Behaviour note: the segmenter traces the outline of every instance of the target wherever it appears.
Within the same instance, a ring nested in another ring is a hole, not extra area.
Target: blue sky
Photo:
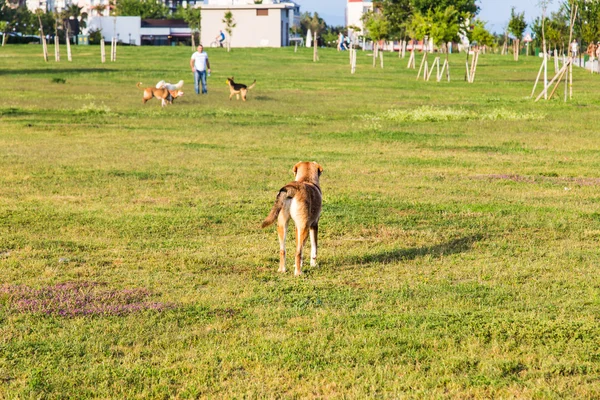
[[[541,10],[538,5],[539,0],[479,0],[478,3],[481,9],[479,16],[482,20],[488,22],[487,27],[491,32],[501,32],[509,20],[511,7],[515,6],[517,11],[521,12],[525,11],[525,16],[528,23],[541,14]],[[295,0],[301,7],[302,12],[307,11],[312,12],[317,11],[322,18],[330,25],[344,25],[344,20],[346,0]],[[559,5],[562,0],[553,0],[547,11],[556,11]]]

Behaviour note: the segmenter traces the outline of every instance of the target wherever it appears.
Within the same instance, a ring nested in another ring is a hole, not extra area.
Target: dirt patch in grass
[[[3,299],[8,304],[9,308],[19,313],[28,313],[43,314],[53,316],[73,317],[80,316],[118,316],[146,310],[162,311],[174,307],[173,304],[154,302],[150,300],[153,295],[146,288],[122,289],[115,289],[107,287],[107,285],[95,282],[68,282],[44,287],[38,289],[22,285],[4,285],[0,287],[0,300]]]

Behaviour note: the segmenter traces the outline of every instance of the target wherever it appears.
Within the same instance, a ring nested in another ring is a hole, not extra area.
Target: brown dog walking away
[[[230,89],[230,94],[229,99],[230,101],[234,94],[239,101],[240,93],[243,101],[246,101],[247,94],[248,90],[252,89],[256,84],[256,80],[248,87],[244,84],[234,83],[234,77],[230,77],[232,78],[227,78],[226,82]]]
[[[150,100],[154,97],[161,100],[161,106],[164,107],[168,104],[166,103],[172,104],[172,102],[175,98],[183,96],[183,91],[179,90],[169,90],[165,88],[159,88],[151,87],[143,88],[141,87],[142,83],[138,82],[136,86],[144,91],[143,97],[143,101],[144,105],[148,100]]]
[[[279,272],[285,272],[285,258],[286,254],[285,246],[288,224],[290,217],[295,221],[296,233],[295,276],[301,275],[303,248],[307,238],[310,234],[311,248],[311,266],[316,266],[318,226],[322,205],[322,195],[319,183],[319,178],[323,169],[317,162],[299,162],[292,168],[295,175],[295,181],[289,183],[280,189],[274,205],[269,214],[262,224],[263,228],[273,224],[277,219],[277,229],[280,246],[280,261]]]

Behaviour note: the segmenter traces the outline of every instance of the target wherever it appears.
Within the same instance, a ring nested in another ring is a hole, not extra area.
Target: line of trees
[[[545,33],[546,41],[550,49],[556,49],[566,53],[569,39],[569,18],[571,14],[571,9],[577,6],[578,12],[573,29],[574,38],[580,40],[582,45],[600,41],[600,0],[570,0],[561,2],[558,11],[550,13],[546,18],[545,23]],[[542,18],[538,17],[533,20],[530,26],[534,36],[534,45],[540,46],[542,38]]]
[[[37,14],[24,7],[12,8],[6,0],[0,0],[0,31],[2,31],[4,39],[10,33],[16,33],[20,35],[39,35],[40,23],[45,34],[51,33],[58,34],[63,40],[67,33],[71,37],[80,33],[80,29],[86,27],[87,13],[82,13],[82,8],[73,3],[60,12],[56,12],[48,11],[39,13],[39,19]],[[20,36],[16,36],[11,40],[18,40]]]
[[[365,14],[363,18],[364,32],[360,32],[374,42],[384,40],[403,40],[414,39],[419,40],[430,39],[439,48],[447,51],[447,43],[460,41],[459,33],[466,35],[470,41],[475,41],[480,45],[492,46],[494,39],[493,35],[487,31],[484,22],[476,18],[479,8],[475,0],[380,0],[374,2],[374,11]]]

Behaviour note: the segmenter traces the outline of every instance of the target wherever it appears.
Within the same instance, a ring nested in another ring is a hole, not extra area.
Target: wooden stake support
[[[114,62],[116,61],[117,51],[117,38],[115,37],[113,37],[111,43],[111,61]]]
[[[535,91],[536,88],[542,73],[544,69],[545,61],[546,60],[544,60],[541,65],[538,73],[537,76],[530,98],[533,98]]]
[[[471,60],[471,64],[469,67],[469,62],[467,58],[465,65],[466,67],[466,74],[467,82],[470,83],[474,83],[475,76],[478,63],[478,60],[479,52],[475,50],[473,56]]]
[[[441,72],[438,73],[437,82],[441,82],[444,72],[446,69],[447,78],[448,82],[450,82],[450,75],[449,64],[447,59],[446,58],[442,66]]]
[[[431,68],[427,76],[427,79],[426,79],[428,82],[433,74],[434,69],[437,65],[437,71],[436,78],[439,83],[440,69],[440,65],[439,60],[440,62],[440,57],[436,57],[433,62],[431,66]]]
[[[60,62],[60,57],[59,40],[58,35],[55,35],[54,41],[55,43],[55,60],[56,62]]]
[[[44,34],[43,36],[43,31],[41,34],[43,51],[44,61],[47,62],[48,62],[48,48],[46,38]]]
[[[424,80],[427,80],[428,68],[427,56],[427,52],[425,52],[422,59],[417,77],[417,79],[418,81],[421,75],[421,72],[423,72],[423,76]]]
[[[407,67],[409,69],[416,69],[415,56],[414,49],[414,45],[412,50],[411,50],[409,59]]]
[[[48,50],[47,45],[46,38],[44,34],[42,20],[41,22],[41,17],[39,13],[37,13],[39,23],[40,27],[40,34],[42,45],[44,61],[48,63]],[[3,40],[6,36],[7,35],[3,35]]]
[[[73,61],[72,60],[72,57],[70,41],[70,36],[69,23],[67,23],[66,26],[66,39],[67,57],[69,62]]]
[[[563,66],[560,70],[552,79],[549,83],[547,87],[539,94],[535,101],[536,102],[540,100],[541,98],[554,83],[558,78],[558,80],[556,86],[552,92],[552,94],[547,98],[550,99],[555,92],[556,89],[561,80],[568,69],[570,64],[570,61],[563,65]]]

